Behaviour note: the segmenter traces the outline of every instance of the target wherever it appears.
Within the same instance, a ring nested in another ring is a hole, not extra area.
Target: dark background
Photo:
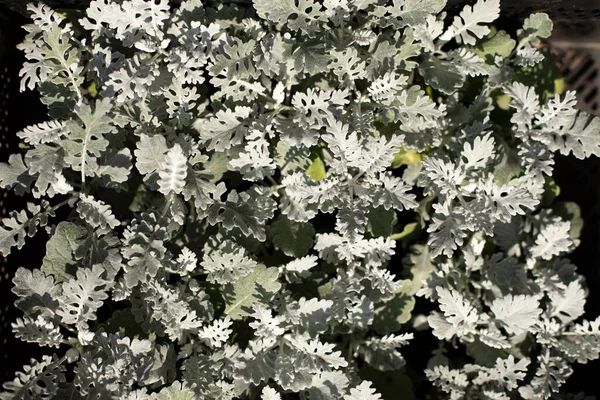
[[[29,22],[26,17],[25,0],[0,0],[0,162],[5,162],[10,154],[18,152],[18,141],[15,133],[27,126],[46,120],[46,110],[35,93],[30,91],[20,93],[18,72],[24,60],[23,53],[14,47],[24,39],[24,32],[20,26]],[[597,156],[584,160],[556,155],[554,178],[562,190],[558,200],[573,201],[580,205],[584,224],[580,245],[570,257],[585,277],[590,290],[586,306],[586,318],[595,319],[600,313],[600,160]],[[14,378],[15,371],[20,370],[30,357],[38,358],[40,351],[39,346],[22,342],[14,338],[10,325],[21,313],[14,306],[15,297],[11,291],[14,272],[18,267],[39,268],[44,254],[47,237],[43,231],[28,241],[22,250],[13,252],[8,259],[0,257],[0,383]],[[502,0],[503,17],[497,24],[508,30],[505,25],[519,26],[521,20],[531,12],[546,11],[556,23],[585,31],[589,21],[600,18],[600,6],[597,0],[571,0],[526,1]],[[573,364],[574,373],[564,387],[565,391],[573,393],[585,392],[588,396],[600,394],[600,386],[594,378],[600,377],[600,359],[586,364]],[[9,211],[22,209],[29,198],[16,196],[11,192],[0,191],[0,217],[5,216]],[[86,1],[48,1],[47,3],[58,8],[85,8]],[[450,0],[450,5],[464,2]],[[43,348],[45,355],[50,352],[47,348]],[[236,2],[250,2],[246,0],[236,0]]]
[[[21,26],[29,21],[26,18],[0,4],[0,162],[6,162],[10,154],[19,152],[17,132],[29,125],[43,121],[46,117],[46,108],[41,103],[36,93],[29,91],[19,93],[20,80],[18,73],[24,61],[23,53],[16,49],[16,45],[22,41],[25,33]],[[0,383],[13,379],[15,371],[21,370],[30,358],[39,358],[40,347],[34,344],[28,344],[15,338],[10,325],[22,313],[14,307],[15,296],[11,291],[14,273],[18,267],[39,268],[45,252],[45,232],[42,231],[40,237],[36,235],[20,252],[14,252],[7,258],[0,256]],[[30,201],[30,198],[20,197],[9,191],[0,190],[0,218],[5,216],[10,211],[23,209],[26,201]],[[50,354],[46,347],[43,354]]]

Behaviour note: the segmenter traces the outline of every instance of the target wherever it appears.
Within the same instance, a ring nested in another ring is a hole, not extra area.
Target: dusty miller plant
[[[530,15],[513,37],[490,26],[500,14],[499,0],[480,0],[447,18],[444,0],[254,0],[251,7],[187,0],[172,9],[166,1],[93,0],[85,13],[60,13],[42,4],[28,6],[33,20],[20,47],[27,59],[21,71],[21,89],[38,89],[51,119],[18,132],[25,154],[13,154],[0,168],[0,186],[36,199],[1,222],[0,251],[7,255],[44,227],[50,236],[41,268],[19,267],[14,278],[16,305],[24,314],[12,325],[15,336],[49,349],[5,384],[1,399],[93,398],[98,399],[379,399],[381,390],[364,370],[395,371],[406,365],[400,348],[409,346],[415,330],[429,330],[439,344],[424,373],[444,398],[543,399],[555,396],[572,371],[570,364],[599,358],[600,320],[582,320],[586,295],[585,282],[565,256],[578,245],[579,223],[574,205],[554,202],[553,152],[583,157],[600,154],[600,120],[575,109],[575,93],[556,94],[526,80],[547,57],[538,45],[551,34],[552,23],[544,13]],[[435,304],[430,315],[411,315],[417,295]],[[465,355],[458,359],[446,355],[450,348]]]

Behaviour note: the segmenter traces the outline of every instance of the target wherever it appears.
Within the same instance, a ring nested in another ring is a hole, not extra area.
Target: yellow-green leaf
[[[96,86],[94,82],[91,82],[88,86],[87,88],[88,92],[92,98],[96,98],[98,96],[98,92]]]
[[[554,92],[560,95],[561,94],[563,93],[565,89],[564,82],[564,77],[560,77],[554,80],[554,82],[555,87],[554,88]]]
[[[394,158],[391,165],[392,169],[398,168],[403,165],[417,164],[422,161],[422,156],[418,151],[410,150],[403,149],[394,154]]]
[[[499,95],[495,98],[498,108],[499,108],[503,110],[509,110],[509,104],[511,100],[511,97],[504,93]]]
[[[414,223],[410,223],[405,225],[403,230],[402,232],[391,235],[391,239],[394,240],[400,240],[414,237],[418,234],[420,230],[419,223],[415,222]]]
[[[325,165],[321,158],[317,155],[313,160],[309,167],[307,168],[306,173],[310,178],[311,180],[316,181],[323,180],[326,176],[326,172]]]
[[[494,59],[497,55],[503,58],[503,59],[508,57],[511,53],[516,45],[516,41],[509,36],[505,31],[501,30],[496,32],[492,31],[490,33],[486,38],[478,42],[473,51],[488,64],[494,64]]]

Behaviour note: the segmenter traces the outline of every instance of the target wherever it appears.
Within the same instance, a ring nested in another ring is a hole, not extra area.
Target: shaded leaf
[[[299,258],[307,254],[313,245],[315,231],[311,223],[292,221],[283,215],[280,215],[271,225],[271,232],[273,239],[273,244],[278,248],[284,252],[287,256]]]
[[[56,282],[63,282],[74,278],[76,272],[77,260],[75,253],[85,240],[89,233],[85,227],[68,222],[63,221],[58,224],[54,233],[46,245],[46,252],[41,269],[47,276],[51,274]]]
[[[223,294],[226,303],[225,314],[229,316],[233,319],[239,319],[252,313],[252,305],[259,303],[267,304],[276,292],[282,287],[278,280],[279,273],[277,268],[267,268],[263,265],[259,265],[254,268],[252,273],[239,279],[235,284],[231,284],[225,287]]]

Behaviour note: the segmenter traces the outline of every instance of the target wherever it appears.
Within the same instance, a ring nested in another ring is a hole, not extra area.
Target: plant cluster
[[[164,0],[93,0],[85,12],[58,12],[43,4],[29,6],[33,21],[20,48],[26,55],[20,89],[38,89],[51,119],[18,132],[25,154],[14,154],[0,166],[0,187],[36,199],[1,222],[0,251],[7,255],[43,227],[50,234],[41,268],[18,268],[14,280],[17,307],[25,314],[12,325],[15,336],[55,351],[25,366],[13,381],[5,383],[1,399],[91,398],[96,399],[381,399],[381,391],[367,371],[399,371],[406,363],[401,353],[417,332],[430,329],[438,345],[424,373],[444,398],[545,399],[552,397],[571,373],[570,363],[597,359],[600,351],[600,320],[584,321],[585,282],[565,256],[577,246],[581,223],[575,204],[556,202],[557,187],[551,177],[554,151],[582,158],[600,154],[600,120],[576,109],[574,92],[559,93],[547,78],[551,56],[540,48],[540,40],[549,37],[553,23],[542,12],[528,17],[514,37],[489,25],[500,16],[500,0],[478,0],[449,18],[443,0],[253,0],[252,6],[185,0],[173,8]],[[426,315],[413,311],[416,296],[432,303],[436,310]],[[449,350],[465,353],[460,359],[447,355]]]

